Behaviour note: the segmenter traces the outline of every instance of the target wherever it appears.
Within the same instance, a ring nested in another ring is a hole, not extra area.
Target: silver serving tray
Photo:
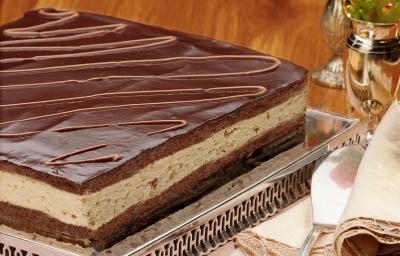
[[[98,253],[94,249],[82,247],[61,242],[35,234],[29,234],[0,225],[0,256],[39,256],[62,255],[133,255],[156,256],[185,255],[190,256],[205,255],[228,241],[236,234],[250,227],[254,226],[284,209],[309,193],[311,176],[315,167],[328,151],[348,144],[360,142],[365,131],[365,125],[356,120],[308,108],[306,116],[306,143],[297,146],[267,161],[260,164],[248,173],[243,175],[210,193],[188,206],[120,242],[109,249]]]

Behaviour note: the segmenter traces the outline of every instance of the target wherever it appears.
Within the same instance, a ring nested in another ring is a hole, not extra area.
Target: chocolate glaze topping
[[[147,150],[163,144],[171,138],[180,136],[232,112],[257,99],[277,97],[282,91],[291,89],[291,84],[304,80],[305,71],[293,64],[240,47],[201,37],[93,14],[43,9],[26,13],[23,18],[0,27],[0,91],[1,95],[0,110],[0,158],[2,169],[13,169],[9,165],[21,167],[49,176],[60,178],[77,185],[82,184],[127,163]]]

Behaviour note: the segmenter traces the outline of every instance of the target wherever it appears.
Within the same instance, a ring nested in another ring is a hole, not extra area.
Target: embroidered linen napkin
[[[349,201],[343,214],[341,223],[336,232],[334,244],[335,250],[339,256],[358,255],[368,256],[373,255],[392,255],[396,253],[400,253],[400,104],[396,101],[391,106],[380,123],[360,164],[354,186]]]

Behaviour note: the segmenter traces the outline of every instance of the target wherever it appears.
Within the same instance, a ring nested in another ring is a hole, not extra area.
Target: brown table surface
[[[91,12],[108,15],[202,35],[255,49],[261,52],[287,59],[304,67],[311,71],[328,60],[331,54],[324,41],[319,30],[319,21],[326,1],[320,0],[80,0],[0,0],[0,24],[12,21],[23,15],[26,10],[47,7],[53,7],[59,9],[68,9]],[[322,87],[310,82],[309,106],[343,114],[350,115],[349,109],[344,91]]]

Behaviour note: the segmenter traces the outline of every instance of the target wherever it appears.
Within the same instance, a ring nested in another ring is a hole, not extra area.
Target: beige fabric
[[[311,198],[308,196],[295,204],[288,209],[259,225],[253,228],[252,231],[259,234],[272,240],[279,241],[292,247],[300,247],[304,239],[312,227],[312,221]]]
[[[235,237],[234,242],[239,249],[243,251],[245,255],[252,256],[280,255],[295,256],[297,253],[297,249],[295,248],[279,242],[275,240],[265,238],[251,231],[247,231],[240,234]]]
[[[353,190],[342,218],[342,223],[336,232],[335,247],[339,256],[358,255],[391,255],[395,252],[400,252],[400,105],[396,101],[389,109],[379,125],[359,167]]]
[[[253,256],[270,255],[274,256],[287,255],[297,255],[298,249],[302,244],[305,238],[312,227],[312,219],[311,200],[309,196],[297,202],[288,209],[274,217],[262,223],[250,230],[237,235],[234,240],[235,246],[238,250],[232,250],[230,245],[224,247],[211,254],[213,256]],[[331,246],[333,239],[333,234],[322,234],[316,243],[316,247],[313,252],[313,256],[333,256],[332,250],[328,250]]]
[[[392,255],[396,253],[400,253],[400,223],[378,220],[370,218],[363,218],[359,218],[349,219],[340,225],[337,231],[335,242],[335,247],[337,251],[337,255],[349,256],[352,255],[360,256],[381,255]]]
[[[334,240],[330,237],[326,238],[324,242],[319,241],[313,251],[312,255],[336,256],[347,256],[354,255],[358,256],[389,255],[400,254],[400,106],[396,101],[389,109],[377,129],[360,165],[355,182],[354,187],[340,224],[335,233]],[[304,208],[304,203],[302,207],[295,207],[282,214],[283,217],[272,226],[281,225],[281,228],[270,229],[266,233],[261,230],[269,225],[262,224],[263,228],[257,227],[257,233],[250,231],[239,234],[234,240],[235,246],[241,250],[244,255],[248,256],[283,255],[287,256],[296,255],[297,251],[301,244],[295,243],[286,244],[285,242],[305,238],[304,232],[310,228],[308,224],[288,225],[288,221],[295,214],[306,217],[306,224],[311,220],[310,208]],[[279,236],[278,240],[271,239]],[[292,237],[294,233],[298,238]]]
[[[246,231],[236,236],[234,240],[236,247],[240,249],[246,256],[297,256],[299,250],[296,248],[272,239],[269,239],[251,231]],[[324,246],[314,247],[311,256],[336,256],[330,245]]]

